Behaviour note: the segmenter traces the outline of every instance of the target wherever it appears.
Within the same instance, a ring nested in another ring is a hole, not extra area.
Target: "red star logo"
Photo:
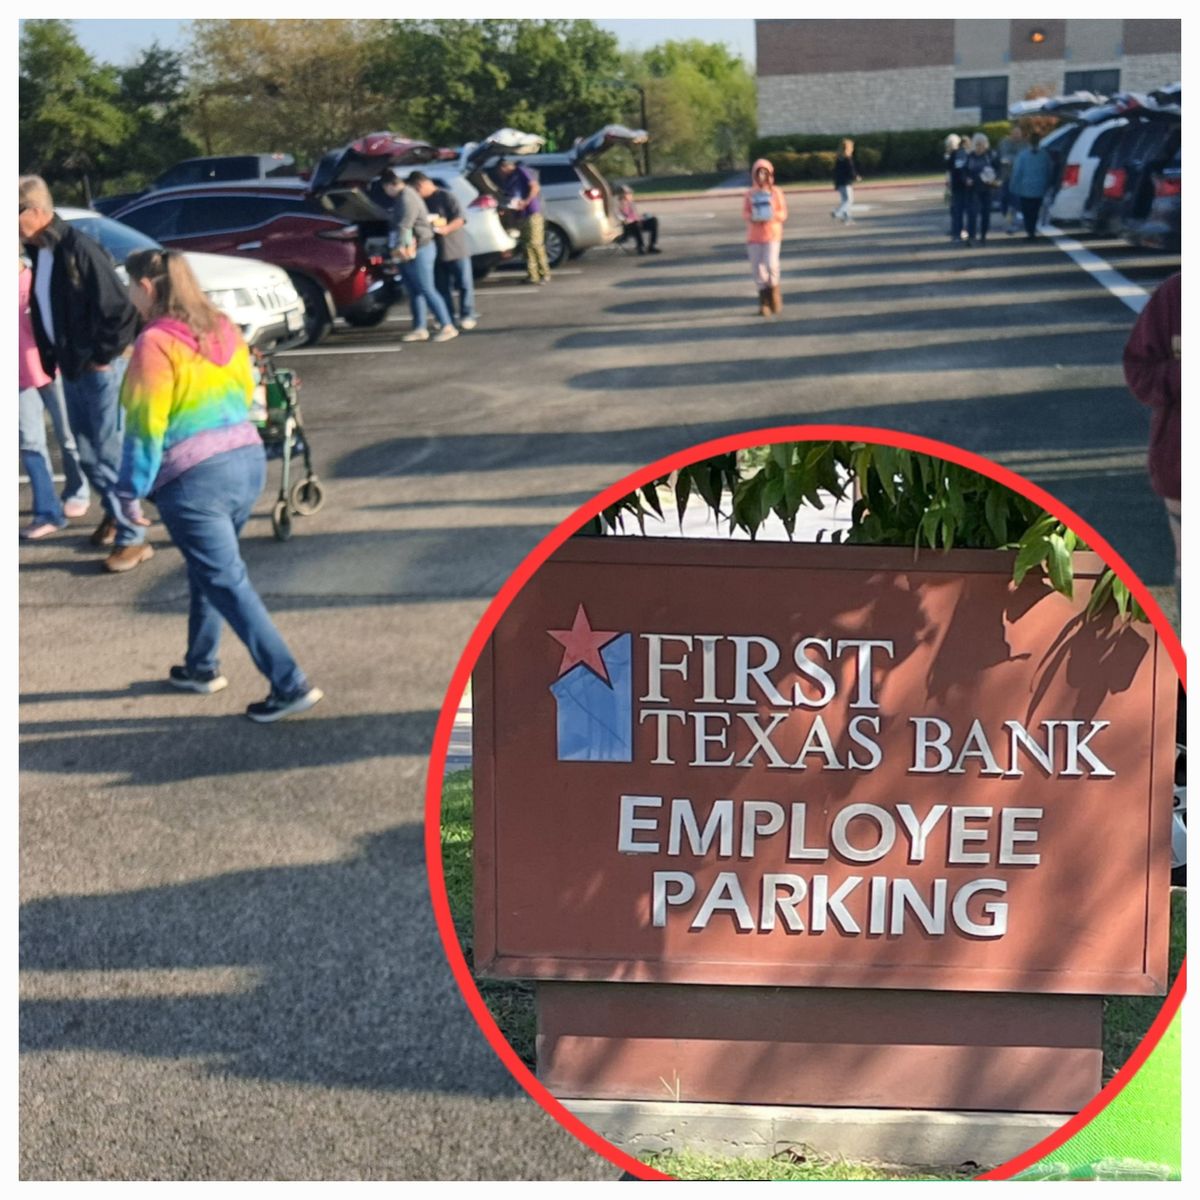
[[[615,637],[619,636],[619,631],[593,630],[582,602],[578,607],[572,628],[568,630],[548,630],[549,635],[565,648],[559,671],[559,678],[575,666],[581,663],[611,687],[611,683],[599,650]]]

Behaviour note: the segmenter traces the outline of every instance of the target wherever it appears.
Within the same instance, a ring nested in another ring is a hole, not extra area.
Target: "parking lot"
[[[160,681],[183,653],[186,579],[160,525],[150,531],[159,555],[129,575],[104,577],[82,530],[21,548],[22,922],[22,1176],[29,1178],[612,1178],[615,1174],[525,1099],[475,1030],[444,965],[428,910],[420,830],[425,757],[446,683],[470,631],[503,578],[550,527],[623,472],[710,436],[783,423],[840,420],[923,433],[979,451],[1039,482],[1092,522],[1167,603],[1174,561],[1165,516],[1144,475],[1148,418],[1124,386],[1120,362],[1134,313],[1110,286],[1048,239],[1032,245],[998,232],[982,249],[951,244],[939,184],[860,189],[857,225],[829,221],[831,191],[792,195],[783,258],[784,314],[771,322],[755,317],[738,198],[724,194],[643,206],[661,219],[663,255],[640,258],[613,247],[568,264],[547,288],[522,287],[520,272],[498,271],[479,286],[480,326],[449,344],[400,345],[401,311],[373,330],[337,329],[324,344],[283,356],[303,377],[302,406],[328,502],[286,545],[270,538],[271,481],[243,543],[251,574],[326,702],[305,719],[263,729],[235,715],[264,691],[240,644],[225,647],[230,689],[210,698],[165,693]],[[1153,289],[1179,260],[1105,241],[1087,247],[1136,288]]]

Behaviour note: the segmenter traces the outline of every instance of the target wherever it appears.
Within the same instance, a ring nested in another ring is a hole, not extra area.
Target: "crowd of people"
[[[986,245],[993,209],[998,199],[1000,219],[1006,223],[1005,233],[1018,233],[1018,218],[1028,241],[1038,237],[1041,211],[1047,194],[1052,187],[1054,174],[1051,156],[1040,146],[1040,136],[1035,130],[1028,133],[1015,123],[996,148],[992,148],[989,137],[982,131],[970,136],[951,134],[945,140],[944,154],[950,213],[950,239],[970,245]]]
[[[135,569],[153,556],[141,501],[150,497],[187,566],[189,609],[184,662],[170,668],[165,682],[177,689],[207,695],[228,686],[217,659],[223,623],[230,624],[271,686],[268,697],[247,707],[246,716],[263,724],[307,710],[322,699],[290,652],[249,579],[237,542],[265,481],[265,455],[258,429],[250,418],[255,381],[250,352],[236,327],[207,299],[182,253],[159,249],[137,251],[126,260],[127,285],[102,247],[56,214],[49,189],[39,176],[19,178],[19,238],[30,263],[20,260],[19,323],[20,446],[33,494],[33,518],[22,537],[38,542],[87,514],[94,496],[103,515],[89,540],[105,552],[103,570],[117,575]],[[55,489],[46,446],[44,410],[49,410],[62,452],[66,485],[61,498]]]

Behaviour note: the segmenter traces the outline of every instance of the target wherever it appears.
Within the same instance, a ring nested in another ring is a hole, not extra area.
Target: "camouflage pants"
[[[524,254],[528,279],[534,281],[550,278],[550,270],[544,244],[545,225],[543,214],[539,212],[528,215],[522,222],[519,237],[519,245]]]

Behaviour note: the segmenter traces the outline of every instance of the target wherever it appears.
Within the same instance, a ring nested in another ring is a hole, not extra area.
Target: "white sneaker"
[[[402,336],[401,341],[407,343],[430,341],[430,335],[427,329],[414,329]]]
[[[459,323],[459,328],[464,331],[469,331],[475,329],[478,323],[478,319],[474,317],[463,318]]]
[[[452,323],[442,328],[433,336],[432,341],[439,343],[451,340],[459,336],[459,331]]]

